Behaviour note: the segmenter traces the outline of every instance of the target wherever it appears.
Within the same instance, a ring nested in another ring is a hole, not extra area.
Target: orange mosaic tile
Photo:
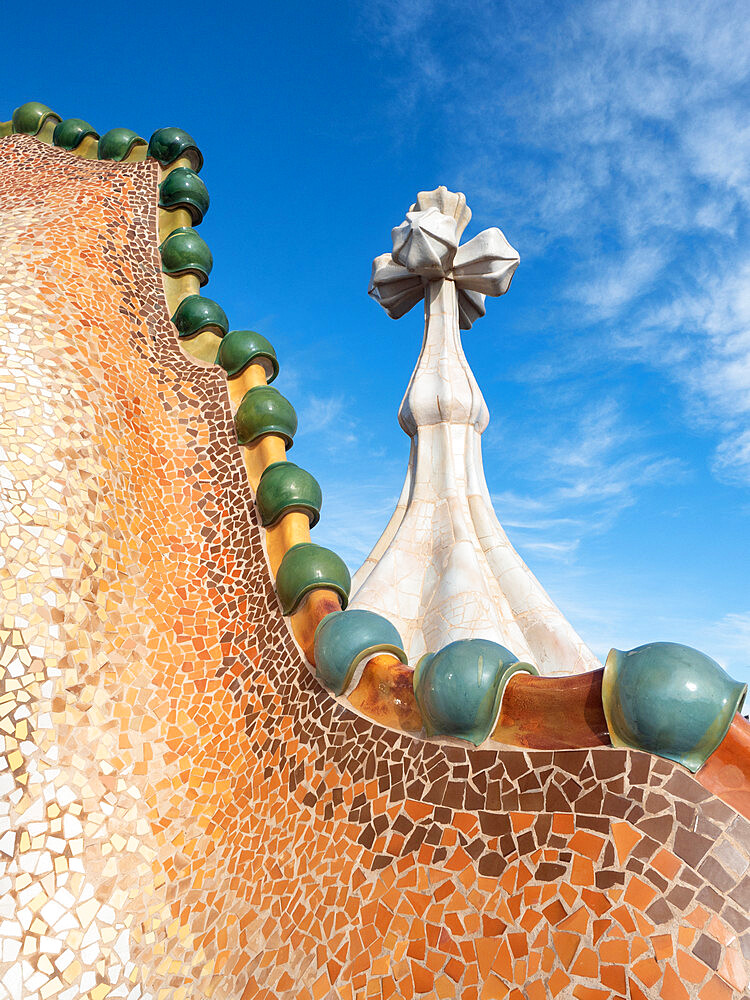
[[[554,944],[555,954],[557,958],[565,969],[569,970],[580,943],[580,938],[573,934],[565,932],[556,932],[552,935]]]
[[[704,982],[708,970],[704,963],[699,961],[690,955],[680,949],[677,953],[677,964],[680,974],[685,982],[698,984]]]
[[[650,939],[656,958],[660,960],[671,956],[673,952],[673,944],[671,936],[667,934],[653,935]]]
[[[599,972],[601,983],[612,991],[615,995],[626,996],[627,992],[625,971],[624,967],[617,965],[602,965]]]
[[[678,941],[681,946],[686,949],[690,947],[695,939],[697,934],[696,928],[687,925],[683,925],[678,928]]]
[[[630,824],[623,822],[612,822],[612,833],[614,840],[617,853],[617,857],[620,864],[625,864],[633,849],[642,839],[642,834],[633,828]]]
[[[720,978],[734,989],[741,992],[746,991],[750,988],[750,977],[741,952],[736,947],[727,947],[724,953],[717,971]]]
[[[666,964],[662,986],[661,996],[666,1000],[687,1000],[689,994],[687,989],[674,969],[671,964]]]
[[[583,855],[593,862],[597,861],[604,847],[605,843],[604,838],[594,835],[582,830],[578,830],[571,838],[568,845],[569,849],[575,853]]]
[[[567,987],[571,980],[569,976],[560,969],[556,969],[549,978],[548,983],[548,988],[552,997],[557,997],[560,992]]]
[[[746,817],[750,817],[750,727],[745,719],[738,714],[733,720],[723,741],[698,774],[698,779],[705,789],[719,796]]]
[[[701,990],[699,996],[701,1000],[731,1000],[733,993],[731,988],[718,977],[714,976]]]
[[[642,983],[648,987],[652,987],[662,978],[662,971],[657,962],[649,958],[637,962],[632,965],[631,970],[634,976]]]
[[[676,876],[682,866],[681,860],[675,857],[675,855],[666,850],[660,850],[654,858],[652,863],[654,868],[666,878],[670,880]]]
[[[629,978],[628,983],[629,992],[631,1000],[650,1000],[650,999],[637,984],[633,979]]]
[[[573,975],[588,979],[594,979],[598,977],[599,973],[599,961],[596,954],[592,949],[584,948],[579,951],[570,971]]]

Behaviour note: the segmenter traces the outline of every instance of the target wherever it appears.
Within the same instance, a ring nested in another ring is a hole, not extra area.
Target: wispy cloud
[[[733,672],[737,678],[750,683],[750,610],[740,613],[730,613],[707,628],[707,647],[713,650],[711,655]],[[746,714],[750,704],[745,709]]]
[[[567,542],[539,541],[534,541],[526,540],[525,547],[527,551],[549,558],[559,558],[567,561],[572,555],[578,547],[579,543],[578,538]]]
[[[636,503],[641,489],[658,483],[683,479],[687,473],[680,460],[648,448],[642,429],[630,425],[616,401],[610,398],[573,411],[566,423],[533,435],[533,444],[524,443],[522,451],[524,467],[532,489],[527,495],[507,491],[494,494],[493,501],[501,520],[523,552],[532,552],[542,557],[572,562],[582,539],[611,529],[622,512]],[[495,447],[512,460],[513,432],[498,440]]]
[[[750,483],[741,422],[750,409],[750,131],[747,95],[750,84],[750,47],[743,43],[748,9],[740,0],[698,0],[694,3],[596,0],[560,8],[532,0],[522,7],[503,0],[386,2],[377,5],[384,45],[398,50],[403,71],[393,88],[431,103],[445,135],[444,169],[469,191],[481,224],[512,219],[513,236],[526,260],[554,252],[561,285],[561,307],[547,320],[558,329],[557,350],[568,334],[632,363],[659,370],[681,390],[687,419],[714,438],[716,450],[709,470],[726,482]],[[445,44],[449,31],[462,40],[459,46]]]
[[[346,411],[346,399],[341,395],[324,397],[311,394],[303,395],[300,410],[300,434],[323,433],[340,423],[341,415]]]
[[[353,573],[360,567],[385,528],[398,501],[398,494],[375,478],[364,482],[338,479],[324,482],[324,508],[320,523],[314,530],[313,541],[333,548],[345,561]]]
[[[737,433],[735,438],[726,438],[716,449],[713,465],[713,471],[717,478],[721,480],[742,485],[750,482],[750,430],[746,430]]]
[[[666,258],[663,248],[658,246],[643,246],[634,248],[611,259],[600,259],[597,276],[573,286],[568,293],[570,297],[579,301],[589,307],[590,320],[608,319],[619,315],[624,306],[653,286],[666,262]]]

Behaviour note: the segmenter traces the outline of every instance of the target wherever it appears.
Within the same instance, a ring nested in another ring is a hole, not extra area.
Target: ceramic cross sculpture
[[[459,247],[459,240],[471,217],[464,195],[441,188],[419,194],[402,224],[392,230],[393,250],[374,259],[369,294],[396,320],[425,298],[425,328],[421,352],[399,411],[399,423],[412,440],[407,476],[396,510],[367,560],[354,577],[351,606],[384,614],[398,628],[411,661],[427,652],[434,652],[455,639],[484,638],[496,641],[537,666],[542,674],[571,674],[598,668],[599,664],[513,548],[495,515],[482,468],[481,435],[489,423],[488,409],[462,349],[460,333],[485,314],[485,295],[500,296],[507,291],[520,258],[497,227],[486,230]]]

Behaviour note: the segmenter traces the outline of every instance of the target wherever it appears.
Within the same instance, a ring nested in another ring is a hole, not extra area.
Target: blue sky
[[[463,339],[493,418],[484,438],[485,468],[498,515],[518,550],[597,654],[659,638],[687,642],[718,658],[735,676],[750,680],[750,103],[747,7],[733,0],[502,3],[477,0],[285,3],[147,4],[36,4],[31,15],[14,3],[4,14],[5,37],[18,39],[18,58],[7,52],[0,71],[7,119],[16,105],[34,98],[100,129],[126,124],[147,137],[160,125],[179,124],[194,134],[207,159],[203,174],[213,201],[202,230],[216,261],[207,293],[224,305],[233,327],[258,329],[273,341],[282,363],[278,385],[299,411],[300,429],[291,458],[314,472],[324,490],[324,509],[313,539],[337,549],[355,569],[383,529],[402,484],[409,448],[395,415],[421,343],[421,310],[393,323],[366,295],[371,259],[390,248],[390,233],[419,191],[443,184],[465,192],[474,217],[465,237],[497,224],[522,256],[512,288]]]

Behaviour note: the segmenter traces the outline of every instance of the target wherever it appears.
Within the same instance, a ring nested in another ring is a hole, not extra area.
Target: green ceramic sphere
[[[177,329],[179,338],[190,337],[205,330],[211,330],[222,338],[228,331],[228,320],[221,306],[213,300],[198,294],[193,294],[186,297],[181,301],[171,319]]]
[[[127,158],[135,146],[146,146],[145,140],[132,130],[126,128],[118,127],[109,130],[100,137],[98,145],[98,159],[103,160],[111,160],[119,162]]]
[[[330,550],[312,543],[300,543],[291,547],[285,554],[279,567],[276,580],[277,592],[285,617],[293,613],[307,594],[316,589],[330,589],[338,593],[343,609],[347,606],[351,585],[350,573],[342,559]]]
[[[273,386],[253,386],[245,394],[235,415],[235,424],[240,444],[247,445],[267,434],[276,434],[284,439],[287,450],[292,446],[297,427],[297,416],[290,402]]]
[[[670,642],[654,642],[625,652],[614,649],[608,654],[603,677],[602,700],[612,745],[646,751],[683,765],[694,773],[699,770],[725,737],[735,713],[741,709],[748,686],[733,680],[712,658],[690,647]]]
[[[435,654],[427,654],[420,659],[415,670],[413,681],[415,697],[423,718],[428,735],[454,737],[480,745],[492,732],[499,712],[503,693],[509,678],[519,671],[537,675],[537,669],[529,663],[519,662],[516,656],[500,644],[484,639],[465,639],[452,642]]]
[[[201,286],[206,284],[213,265],[213,260],[210,250],[205,242],[192,227],[180,227],[168,236],[160,246],[163,272],[172,275],[187,273],[194,273],[199,279]]]
[[[27,102],[14,110],[12,117],[13,132],[22,134],[37,135],[47,120],[51,118],[59,122],[61,117],[44,104],[37,102]]]
[[[390,653],[406,664],[407,658],[403,648],[403,642],[396,628],[386,618],[361,608],[331,613],[323,618],[316,629],[314,643],[315,670],[318,678],[338,696],[346,690],[357,667],[363,660],[379,653]]]
[[[319,484],[310,473],[291,462],[282,461],[273,463],[265,468],[261,476],[256,493],[256,502],[263,527],[274,525],[282,516],[291,511],[300,511],[307,514],[312,528],[318,523],[322,501],[322,494]]]
[[[148,156],[154,158],[163,166],[169,165],[182,156],[190,160],[192,168],[199,172],[203,164],[203,157],[193,137],[184,130],[177,127],[165,127],[154,132],[149,142],[148,149]]]
[[[90,124],[80,119],[71,118],[59,122],[54,129],[53,140],[54,145],[70,151],[76,149],[87,135],[99,140],[99,135]]]
[[[272,382],[278,376],[279,368],[275,350],[267,339],[254,331],[246,330],[233,330],[226,336],[222,342],[216,362],[223,367],[230,378],[239,375],[252,361],[261,360],[264,364],[268,383]]]
[[[190,213],[193,225],[200,224],[209,207],[210,199],[205,185],[196,172],[189,168],[179,167],[169,173],[159,188],[160,194],[159,203],[160,207],[168,209],[185,207]]]

